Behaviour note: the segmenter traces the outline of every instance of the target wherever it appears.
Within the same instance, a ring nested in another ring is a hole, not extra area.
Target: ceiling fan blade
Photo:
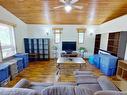
[[[73,4],[79,1],[80,0],[70,0],[70,3]]]
[[[63,5],[55,7],[52,9],[57,9],[62,8],[65,6]]]
[[[83,9],[83,6],[79,6],[73,5],[73,7],[80,10]]]

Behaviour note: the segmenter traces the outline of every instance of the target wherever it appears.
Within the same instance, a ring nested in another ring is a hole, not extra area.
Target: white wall
[[[103,24],[101,24],[99,28],[100,28],[100,31],[97,33],[107,33],[116,32],[123,31],[127,31],[127,15],[123,15],[125,16],[122,16],[118,18],[114,19]]]
[[[99,28],[99,32],[98,30],[97,34],[109,33],[114,32],[126,31],[127,33],[127,15],[123,15],[125,16],[122,16],[118,18],[112,20],[100,25]],[[125,60],[127,60],[127,45],[126,47]],[[106,46],[107,43],[104,43],[103,46],[105,46]],[[105,45],[104,45],[104,44],[105,44]]]
[[[60,42],[60,44],[55,44],[54,41],[54,35],[52,29],[53,28],[63,28],[63,30],[61,36],[61,40],[64,41],[77,41],[78,43],[78,37],[77,28],[86,27],[85,25],[43,25],[29,24],[28,27],[28,37],[37,38],[49,38],[51,39],[51,43],[50,46],[52,47],[54,45],[58,46],[60,52],[62,49],[61,50],[62,46]],[[93,54],[94,50],[95,35],[93,34],[94,35],[90,35],[89,31],[90,30],[86,31],[85,36],[84,44],[79,44],[77,45],[77,49],[82,46],[86,48],[87,49],[89,53]],[[52,48],[50,49],[51,51],[52,54]],[[53,56],[51,53],[51,57]],[[48,33],[49,35],[46,34]]]
[[[107,50],[108,41],[109,33],[104,33],[102,34],[101,35],[101,40],[100,45],[100,49],[108,51]]]
[[[17,48],[17,52],[24,52],[24,47],[23,38],[27,36],[27,25],[22,21],[15,16],[11,13],[1,6],[0,7],[0,20],[8,22],[15,24],[16,24],[15,30],[16,44]]]

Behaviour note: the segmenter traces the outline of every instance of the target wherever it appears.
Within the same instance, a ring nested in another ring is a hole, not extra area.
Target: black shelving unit
[[[98,52],[100,48],[101,35],[102,34],[97,34],[95,40],[94,53],[94,54],[98,54]]]
[[[50,40],[46,38],[24,38],[25,50],[25,52],[29,54],[29,61],[38,61],[49,60],[50,56],[49,45]]]

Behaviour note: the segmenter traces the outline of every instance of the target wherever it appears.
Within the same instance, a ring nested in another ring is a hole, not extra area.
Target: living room
[[[0,0],[0,23],[1,31],[6,30],[5,28],[9,29],[5,34],[5,36],[3,32],[0,33],[1,48],[0,55],[0,95],[16,95],[15,91],[21,91],[18,95],[22,95],[21,93],[24,92],[24,95],[32,95],[37,91],[44,88],[45,91],[54,87],[54,86],[60,90],[57,91],[61,91],[59,86],[65,87],[69,91],[67,86],[71,86],[78,87],[75,89],[86,90],[85,88],[89,88],[93,89],[94,93],[90,94],[86,93],[82,94],[80,93],[71,95],[106,95],[115,95],[116,93],[122,95],[127,91],[127,67],[126,63],[127,57],[127,31],[126,27],[127,17],[126,13],[127,11],[127,1],[115,0],[108,1],[86,0],[87,1],[81,0],[56,0],[52,1],[46,0],[29,0]],[[115,64],[115,71],[110,70],[105,73],[101,68],[96,65],[101,64],[101,58],[104,59],[105,63]],[[72,9],[68,12],[65,7],[66,3],[72,2]],[[105,86],[105,88],[101,87],[100,79],[102,81],[108,81],[109,83],[106,89],[105,83],[101,83]],[[16,67],[19,64],[23,63],[23,59],[24,57],[25,62],[27,63],[20,68]],[[47,48],[42,50],[43,54],[39,53],[40,45],[44,48],[47,45]],[[3,45],[7,41],[11,43],[9,48]],[[6,72],[7,70],[8,74],[4,74],[2,70],[7,66]],[[20,71],[10,73],[11,67],[13,71],[17,68]],[[105,58],[100,55],[102,53],[103,53],[109,56]],[[25,81],[27,86],[27,87],[20,87]],[[31,83],[36,89],[28,87],[28,86]],[[29,91],[32,90],[31,94],[24,91],[24,88]],[[47,44],[41,44],[40,40],[43,42],[48,41]],[[71,63],[64,66],[60,63],[66,63]],[[107,58],[111,59],[111,62],[107,62]],[[70,93],[66,94],[57,94],[60,95],[70,95]],[[43,94],[46,95],[58,95],[56,94]],[[77,83],[83,81],[88,83]],[[35,86],[39,83],[39,88]],[[6,75],[10,76],[3,79]],[[112,89],[107,89],[111,87],[109,84],[111,84]],[[89,85],[93,83],[98,85]],[[104,90],[111,90],[111,91],[107,92]],[[19,55],[23,57],[19,59]],[[112,6],[112,9],[108,8]],[[70,45],[66,44],[64,43],[69,43]],[[9,90],[5,89],[9,87]],[[11,31],[11,33],[6,33]],[[115,92],[111,92],[112,90]],[[107,4],[107,6],[104,5]]]

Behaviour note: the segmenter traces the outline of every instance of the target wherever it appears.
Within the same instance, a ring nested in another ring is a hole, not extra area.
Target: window
[[[15,53],[16,55],[16,49],[15,42],[14,31],[13,26],[8,25],[0,23],[0,36],[1,50],[3,59],[13,56]]]
[[[84,33],[85,29],[77,29],[78,33],[78,42],[79,44],[83,44],[84,42]]]
[[[61,33],[62,29],[60,28],[56,28],[52,29],[54,30],[54,42],[58,44],[59,42],[60,44],[61,38]]]

